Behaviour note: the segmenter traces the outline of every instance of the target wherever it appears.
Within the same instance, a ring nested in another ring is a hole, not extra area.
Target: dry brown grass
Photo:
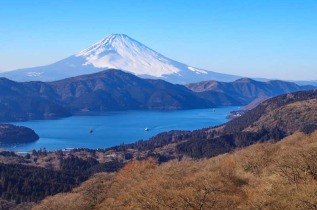
[[[281,130],[285,131],[287,134],[291,134],[295,132],[300,130],[305,125],[316,124],[317,120],[317,99],[310,99],[310,100],[294,102],[278,108],[272,110],[268,110],[262,117],[252,124],[254,125],[249,127],[243,130],[248,131],[256,132],[260,130],[263,126],[266,128],[273,128],[277,127]]]
[[[240,209],[317,209],[317,131],[309,136],[299,133],[294,134],[275,144],[266,143],[262,144],[257,144],[230,154],[225,154],[214,158],[195,161],[172,161],[159,165],[152,159],[144,161],[132,161],[116,174],[101,173],[96,175],[71,193],[61,194],[47,198],[33,209]]]

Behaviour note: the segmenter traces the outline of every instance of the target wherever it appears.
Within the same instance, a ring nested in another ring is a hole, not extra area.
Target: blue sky
[[[164,55],[175,60],[197,67],[224,73],[253,77],[258,77],[303,80],[317,80],[317,0],[190,0],[159,0],[111,0],[63,0],[0,0],[0,70],[5,70],[49,64],[69,56],[91,45],[111,33],[124,33]]]

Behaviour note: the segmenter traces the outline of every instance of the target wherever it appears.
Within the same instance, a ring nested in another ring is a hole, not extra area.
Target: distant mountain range
[[[232,81],[242,77],[209,71],[193,67],[170,59],[158,53],[137,41],[123,34],[111,34],[95,44],[67,58],[52,64],[38,67],[14,70],[0,74],[2,76],[17,81],[53,81],[70,77],[99,72],[106,69],[118,69],[126,71],[143,78],[161,79],[178,84],[182,84],[207,80]]]
[[[132,74],[117,70],[107,70],[98,73],[70,78],[54,82],[44,83],[46,82],[15,82],[2,77],[0,80],[0,121],[19,121],[37,119],[47,119],[70,116],[73,112],[84,111],[126,110],[137,109],[153,109],[160,110],[183,109],[204,108],[216,105],[207,100],[201,98],[195,93],[181,85],[176,85],[160,80],[148,80],[142,79]]]
[[[316,87],[310,86],[299,86],[293,83],[278,81],[273,81],[265,83],[247,79],[241,79],[231,83],[218,82],[214,81],[187,85],[187,87],[170,83],[163,80],[142,79],[132,74],[117,70],[111,69],[96,73],[69,78],[53,82],[15,82],[4,78],[0,78],[0,121],[18,121],[38,119],[47,119],[71,116],[74,112],[91,111],[122,110],[170,110],[183,109],[206,108],[237,105],[245,105],[251,102],[254,98],[265,96],[272,96],[302,90],[313,89]]]
[[[207,98],[215,93],[215,92],[224,94],[235,99],[241,104],[245,104],[249,103],[254,100],[261,98],[268,98],[287,93],[299,91],[315,89],[317,87],[309,85],[300,86],[292,82],[281,81],[279,80],[274,80],[265,82],[261,82],[247,78],[242,78],[232,82],[206,81],[196,83],[192,83],[185,85],[185,86],[193,91],[198,93],[205,98]]]
[[[291,81],[289,82],[293,82],[299,85],[312,85],[317,87],[317,80],[311,80],[307,81]]]
[[[184,84],[204,81],[209,80],[214,80],[226,82],[231,82],[243,77],[242,76],[225,74],[198,68],[178,62],[166,57],[124,34],[111,34],[100,41],[85,49],[69,57],[49,65],[30,68],[19,69],[0,73],[0,76],[8,78],[15,81],[43,81],[48,82],[86,74],[96,73],[108,69],[119,69],[133,74],[142,78],[155,79],[161,79],[176,84]],[[317,81],[293,81],[300,85],[313,85],[317,86]],[[254,80],[263,81],[269,81],[267,79],[262,78]]]
[[[90,111],[117,110],[139,109],[158,110],[164,110],[187,109],[208,107],[214,105],[207,100],[206,100],[199,97],[193,92],[181,85],[177,85],[169,83],[163,80],[158,80],[142,79],[132,74],[117,70],[112,69],[93,74],[80,76],[53,82],[47,84],[53,92],[53,93],[58,95],[57,100],[71,108],[72,110],[79,111],[89,110]]]
[[[55,95],[45,95],[46,92],[45,89],[47,86],[46,84],[41,82],[29,83],[20,83],[9,80],[5,78],[0,78],[0,121],[19,121],[41,119],[51,119],[57,117],[64,117],[71,116],[70,111],[62,106],[54,102]]]

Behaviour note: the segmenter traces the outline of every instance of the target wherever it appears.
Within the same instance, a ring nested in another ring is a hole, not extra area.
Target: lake
[[[26,126],[34,130],[41,137],[37,142],[14,146],[5,149],[25,151],[35,149],[45,148],[48,150],[53,150],[65,148],[105,148],[125,143],[132,143],[141,139],[145,140],[161,132],[173,130],[193,130],[211,126],[219,125],[228,121],[225,117],[231,111],[238,110],[238,107],[232,107],[216,108],[214,113],[212,109],[199,109],[171,111],[122,111],[97,113],[88,115],[75,116],[54,120],[44,120],[21,122],[15,122],[11,124]],[[93,129],[93,133],[89,133],[90,129]],[[145,131],[146,127],[150,131]]]

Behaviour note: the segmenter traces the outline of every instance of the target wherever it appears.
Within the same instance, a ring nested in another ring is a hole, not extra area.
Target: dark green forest
[[[100,163],[94,159],[85,160],[75,157],[69,157],[60,161],[60,171],[49,170],[44,168],[38,167],[28,166],[17,164],[0,164],[0,197],[7,200],[13,200],[18,203],[23,202],[35,202],[40,200],[49,195],[52,195],[63,192],[68,192],[73,188],[89,178],[93,174],[99,172],[112,172],[116,171],[124,165],[116,161],[105,163]],[[1,153],[0,155],[13,155],[9,152]]]

